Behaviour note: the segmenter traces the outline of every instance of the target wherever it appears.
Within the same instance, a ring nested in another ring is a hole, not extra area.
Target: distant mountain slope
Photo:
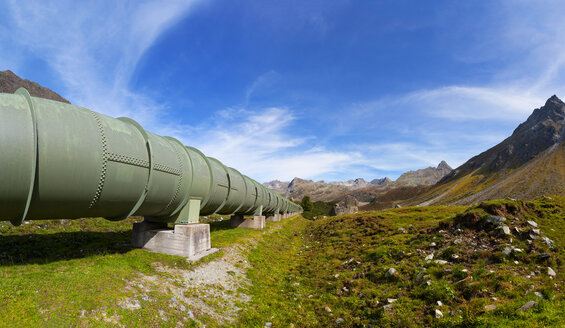
[[[410,171],[403,174],[394,182],[397,187],[403,187],[429,185],[434,185],[453,170],[444,160],[435,168],[431,167],[426,168],[415,171]]]
[[[289,183],[276,180],[264,183],[263,185],[282,194],[298,200],[305,196],[310,196],[313,201],[332,201],[345,199],[346,196],[352,196],[361,202],[370,202],[385,192],[395,189],[401,189],[398,194],[403,194],[402,190],[410,191],[406,195],[406,197],[419,193],[416,190],[423,186],[432,186],[452,171],[451,167],[443,160],[436,168],[430,167],[414,171],[407,172],[401,175],[398,180],[393,181],[387,177],[373,180],[368,182],[361,178],[340,182],[333,182],[327,183],[323,181],[315,181],[295,178]]]
[[[14,93],[18,88],[22,87],[27,89],[31,96],[33,96],[53,100],[67,103],[71,103],[62,97],[58,94],[54,92],[47,88],[41,86],[35,82],[26,79],[22,79],[15,74],[9,70],[4,71],[0,71],[0,93]]]
[[[508,197],[512,198],[531,199],[544,194],[565,195],[565,104],[557,96],[552,96],[542,107],[535,109],[528,119],[517,127],[511,136],[492,148],[472,158],[456,169],[428,192],[413,199],[408,203],[425,205],[434,204],[469,204],[491,199]]]

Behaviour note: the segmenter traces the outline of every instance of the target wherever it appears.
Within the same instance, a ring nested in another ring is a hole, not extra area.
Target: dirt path
[[[233,323],[237,318],[239,311],[252,299],[244,292],[251,282],[246,276],[246,271],[250,266],[247,259],[250,250],[254,248],[265,235],[282,228],[282,225],[272,225],[259,236],[253,236],[221,249],[221,256],[208,262],[204,262],[190,269],[182,269],[164,266],[160,263],[152,264],[160,274],[154,275],[146,275],[142,274],[129,282],[129,288],[136,291],[133,297],[128,298],[119,306],[123,308],[140,309],[139,299],[148,299],[153,292],[158,291],[162,293],[168,292],[172,296],[168,302],[169,309],[164,309],[158,314],[166,321],[167,311],[172,309],[186,312],[185,323],[179,322],[179,328],[191,321],[196,321],[201,327],[210,322],[221,325]]]

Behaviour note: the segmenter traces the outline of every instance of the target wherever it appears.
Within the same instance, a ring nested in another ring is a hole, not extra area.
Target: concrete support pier
[[[155,252],[186,257],[192,260],[196,260],[217,251],[217,249],[212,249],[210,239],[210,228],[209,224],[179,224],[175,225],[174,229],[168,229],[166,224],[149,222],[142,222],[138,223],[134,223],[132,235],[132,246]]]
[[[281,215],[279,214],[275,214],[270,216],[269,216],[265,219],[268,221],[273,222],[277,222],[281,221]]]
[[[253,219],[245,219],[244,220],[243,215],[232,215],[230,219],[230,224],[232,228],[250,228],[252,229],[261,230],[265,228],[265,216],[254,216]]]

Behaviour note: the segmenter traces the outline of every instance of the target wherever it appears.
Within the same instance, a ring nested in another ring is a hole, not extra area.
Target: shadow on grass
[[[131,230],[127,231],[115,232],[92,232],[88,231],[66,232],[60,232],[48,234],[32,234],[0,236],[0,266],[26,264],[43,264],[55,261],[67,260],[86,257],[103,254],[121,254],[126,253],[134,249],[131,245]]]
[[[210,230],[211,232],[225,230],[230,230],[235,229],[230,226],[230,221],[229,219],[227,220],[220,221],[214,222],[209,222],[210,226]]]

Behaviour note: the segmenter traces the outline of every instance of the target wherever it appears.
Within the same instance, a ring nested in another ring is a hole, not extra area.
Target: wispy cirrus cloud
[[[237,168],[244,168],[243,173],[262,182],[274,179],[291,179],[295,177],[313,178],[345,170],[363,156],[359,152],[351,151],[329,151],[322,147],[313,146],[313,136],[294,136],[292,128],[296,117],[293,111],[287,108],[267,108],[257,111],[251,111],[243,109],[228,109],[221,111],[216,114],[220,119],[213,119],[199,125],[184,129],[175,134],[178,139],[203,151],[207,155],[218,159],[227,165]]]
[[[7,17],[10,25],[10,34],[0,37],[0,43],[3,49],[12,49],[16,52],[24,52],[30,57],[34,57],[46,63],[64,84],[64,90],[58,90],[73,102],[111,116],[129,116],[146,124],[155,121],[156,113],[164,108],[147,97],[133,92],[128,85],[132,75],[142,55],[155,41],[161,33],[187,14],[197,1],[147,1],[125,2],[99,1],[87,2],[65,1],[9,1],[0,7]],[[12,61],[18,61],[12,57]]]

